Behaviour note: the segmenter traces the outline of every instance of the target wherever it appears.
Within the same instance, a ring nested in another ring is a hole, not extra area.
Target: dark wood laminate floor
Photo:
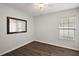
[[[39,42],[35,41],[33,42],[32,42],[22,47],[15,50],[4,55],[2,56],[79,56],[79,51],[77,51],[69,49],[64,48],[51,45]]]

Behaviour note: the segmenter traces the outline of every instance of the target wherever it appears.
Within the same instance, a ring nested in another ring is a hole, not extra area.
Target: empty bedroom
[[[0,56],[79,56],[79,35],[78,37],[79,33],[79,3],[0,3]]]

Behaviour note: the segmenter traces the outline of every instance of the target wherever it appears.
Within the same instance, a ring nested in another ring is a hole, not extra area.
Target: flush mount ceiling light
[[[48,5],[44,3],[35,3],[34,6],[35,8],[42,9],[47,7]]]

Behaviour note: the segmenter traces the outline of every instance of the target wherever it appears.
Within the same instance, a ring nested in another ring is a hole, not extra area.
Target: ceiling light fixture
[[[35,8],[42,9],[47,7],[48,5],[44,3],[35,3],[34,6]]]

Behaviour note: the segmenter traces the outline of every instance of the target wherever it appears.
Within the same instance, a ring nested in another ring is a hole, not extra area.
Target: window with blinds
[[[69,16],[65,17],[62,17],[59,25],[59,37],[60,39],[73,40],[75,39],[75,35],[76,23],[76,16]]]

